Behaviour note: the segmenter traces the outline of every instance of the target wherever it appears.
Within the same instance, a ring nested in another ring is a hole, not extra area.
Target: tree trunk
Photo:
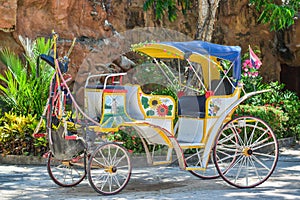
[[[210,41],[212,37],[212,34],[214,29],[214,25],[216,14],[216,13],[220,0],[198,0],[198,14],[197,29],[196,36],[195,36],[197,40]]]

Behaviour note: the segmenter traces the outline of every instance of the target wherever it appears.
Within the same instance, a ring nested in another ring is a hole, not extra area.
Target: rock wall
[[[141,27],[162,27],[182,32],[192,38],[194,38],[196,29],[197,12],[193,10],[188,12],[186,17],[179,13],[178,19],[173,23],[165,19],[160,22],[155,20],[151,11],[146,12],[142,11],[143,1],[137,0],[33,0],[0,0],[0,47],[8,47],[19,53],[22,53],[22,48],[18,39],[19,35],[33,39],[41,36],[48,37],[53,29],[60,34],[60,54],[65,53],[69,48],[74,37],[78,38],[76,46],[71,56],[72,64],[71,69],[71,73],[75,76],[84,59],[95,47],[101,45],[105,42],[104,38],[107,38],[113,35],[114,31],[109,24],[105,24],[106,20],[113,25],[115,30],[120,33],[130,29]],[[213,42],[231,45],[238,45],[242,46],[244,53],[250,44],[252,48],[257,48],[261,50],[261,55],[263,63],[263,67],[261,73],[266,81],[275,80],[280,80],[280,74],[281,64],[287,64],[291,66],[300,66],[300,23],[298,22],[289,30],[279,35],[269,31],[269,27],[257,23],[258,14],[248,5],[248,0],[228,0],[224,1],[220,1],[213,38]],[[195,1],[193,1],[194,10],[196,9]]]

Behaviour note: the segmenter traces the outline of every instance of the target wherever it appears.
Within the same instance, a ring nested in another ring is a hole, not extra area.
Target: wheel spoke
[[[263,153],[253,152],[254,155],[267,157],[270,158],[275,159],[276,157],[277,156]]]
[[[269,171],[271,170],[269,167],[262,163],[263,162],[258,159],[260,158],[257,158],[257,157],[253,155],[252,157],[254,161],[255,161],[263,167]]]
[[[86,175],[86,172],[84,163],[81,165],[73,165],[71,161],[72,160],[63,160],[55,159],[52,155],[52,153],[49,153],[48,157],[47,166],[47,170],[50,177],[57,185],[64,187],[70,187],[74,186],[78,184],[83,180]],[[84,156],[83,158],[79,158],[84,160]]]
[[[242,155],[240,161],[241,163],[238,168],[238,169],[234,182],[236,183],[241,171],[243,166],[245,162],[245,159]],[[236,166],[238,163],[239,162],[236,162]],[[230,169],[234,168],[235,164],[234,166]]]
[[[252,166],[254,170],[256,175],[260,181],[262,180],[261,176],[260,176],[256,166],[251,157],[249,159]]]

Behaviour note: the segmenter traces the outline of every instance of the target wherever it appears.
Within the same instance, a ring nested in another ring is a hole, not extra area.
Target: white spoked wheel
[[[261,184],[269,178],[273,172],[276,166],[278,158],[278,144],[275,135],[269,126],[261,119],[253,117],[243,116],[244,117],[239,117],[228,122],[219,133],[217,137],[214,153],[214,158],[217,170],[223,179],[228,183],[239,188],[251,188]]]
[[[88,177],[90,184],[94,189],[97,192],[104,195],[110,195],[115,194],[121,191],[127,184],[130,178],[132,169],[130,158],[128,154],[126,149],[118,144],[114,143],[104,143],[96,148],[96,149],[92,154],[89,160],[88,167]]]
[[[195,168],[195,170],[189,170],[190,173],[200,178],[205,179],[214,179],[219,177],[219,174],[215,166],[213,156],[213,151],[210,155],[209,161],[206,167],[202,163],[202,158],[204,149],[202,148],[197,148],[195,149],[190,149],[186,152],[184,153],[186,165],[191,168]],[[196,169],[199,168],[198,170]]]
[[[48,155],[47,166],[47,170],[50,177],[57,185],[64,187],[72,187],[77,185],[78,184],[85,178],[86,174],[85,155],[79,156],[70,160],[63,160],[57,159],[53,156],[51,152],[50,151]]]

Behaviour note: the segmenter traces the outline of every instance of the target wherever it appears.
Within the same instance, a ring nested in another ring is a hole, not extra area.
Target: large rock
[[[14,31],[16,26],[17,7],[17,0],[0,0],[0,22],[0,30],[7,32]]]
[[[60,56],[67,52],[73,38],[78,37],[77,43],[71,55],[72,64],[70,68],[70,73],[75,77],[79,70],[85,57],[92,51],[105,43],[103,39],[111,37],[115,31],[121,33],[129,29],[135,29],[141,27],[162,27],[178,31],[187,35],[191,38],[195,38],[197,17],[196,10],[189,11],[185,17],[179,12],[178,19],[173,23],[169,22],[166,17],[161,21],[156,20],[152,11],[143,12],[143,1],[137,0],[99,1],[101,0],[66,0],[62,1],[52,0],[0,0],[0,47],[9,47],[18,53],[21,53],[20,42],[17,40],[19,35],[33,39],[39,36],[48,37],[53,29],[60,35],[59,46],[59,50]],[[263,65],[261,72],[265,80],[280,80],[280,76],[281,64],[286,64],[290,66],[300,66],[300,23],[298,22],[279,37],[274,32],[270,32],[268,26],[257,23],[258,15],[250,5],[248,0],[229,0],[225,1],[221,1],[218,9],[217,18],[214,29],[213,42],[230,45],[241,45],[244,53],[248,50],[248,45],[261,50],[261,54]],[[106,63],[110,53],[115,53],[104,51],[101,57],[101,63]],[[113,25],[115,30],[113,30],[111,26],[105,25],[106,20]],[[163,33],[157,37],[163,36],[168,37],[167,33]],[[194,5],[195,9],[198,7]]]

